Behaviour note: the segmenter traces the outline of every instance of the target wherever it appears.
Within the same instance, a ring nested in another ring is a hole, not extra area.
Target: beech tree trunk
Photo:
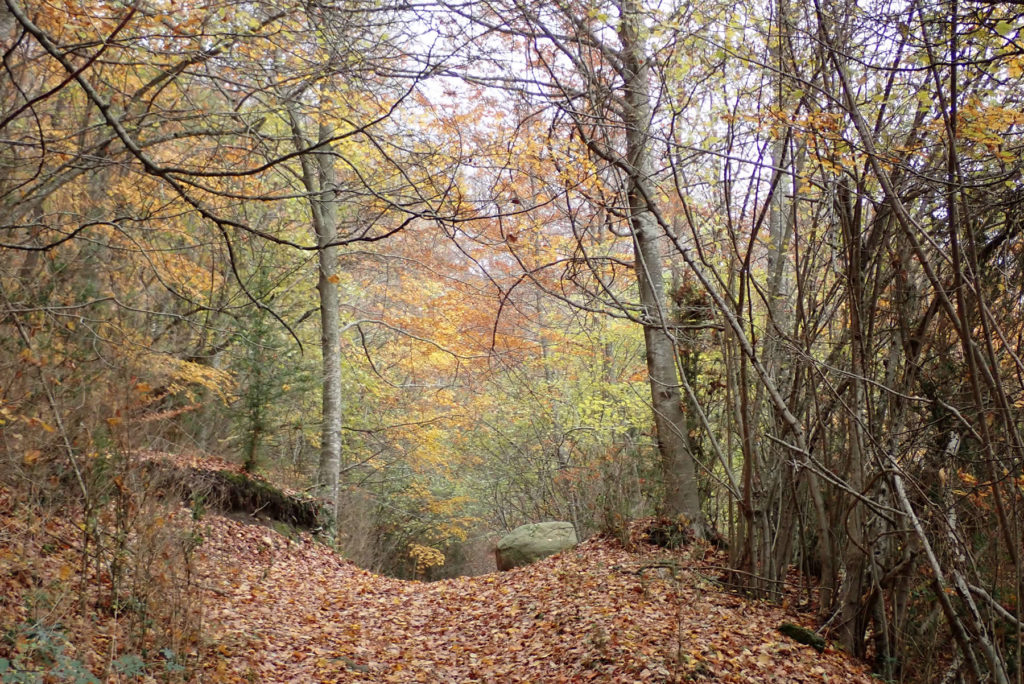
[[[337,507],[339,498],[338,483],[341,465],[341,433],[343,406],[342,397],[339,297],[337,272],[338,246],[331,244],[337,241],[338,210],[335,199],[336,185],[335,169],[329,150],[321,150],[316,156],[320,182],[320,194],[317,201],[320,206],[321,221],[316,225],[318,245],[318,263],[319,271],[317,288],[320,302],[322,368],[322,417],[321,448],[318,479],[324,492]],[[330,135],[321,128],[321,140]]]
[[[697,535],[703,537],[706,533],[697,486],[696,470],[681,397],[675,340],[668,326],[663,261],[658,243],[662,233],[650,206],[654,196],[650,135],[651,115],[649,72],[646,61],[641,12],[636,0],[621,0],[619,34],[622,47],[622,75],[624,82],[625,147],[628,177],[627,195],[644,332],[651,398],[665,489],[662,505],[664,515],[685,517]]]
[[[338,255],[337,239],[338,235],[337,179],[330,145],[322,145],[316,153],[301,155],[302,179],[309,200],[318,249],[318,290],[320,309],[322,368],[322,405],[321,446],[317,481],[320,494],[332,502],[336,519],[339,497],[338,484],[341,465],[341,432],[343,408],[342,393],[339,298],[337,271]],[[292,113],[291,120],[293,134],[297,150],[308,146],[297,117]],[[321,144],[331,137],[331,130],[325,125],[321,125],[318,133]]]

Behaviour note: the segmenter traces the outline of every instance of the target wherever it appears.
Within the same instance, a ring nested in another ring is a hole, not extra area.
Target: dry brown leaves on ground
[[[200,562],[210,594],[206,604],[215,646],[207,656],[202,680],[213,682],[654,682],[694,681],[743,682],[871,682],[867,669],[833,649],[820,654],[777,633],[778,624],[800,618],[777,607],[743,600],[725,591],[701,571],[703,561],[688,561],[685,553],[630,553],[611,540],[591,540],[572,551],[511,572],[430,583],[407,582],[374,575],[342,560],[309,539],[289,540],[263,527],[211,517]]]
[[[144,632],[137,635],[135,649],[150,643],[146,672],[132,677],[112,665],[134,631],[162,626],[129,621],[131,613],[104,608],[103,595],[110,593],[110,580],[102,571],[79,575],[81,525],[68,510],[39,521],[35,507],[17,506],[0,490],[0,621],[6,628],[57,620],[66,640],[66,658],[111,681],[162,681],[170,674],[203,683],[430,682],[872,682],[865,667],[831,648],[822,655],[777,633],[780,623],[807,621],[775,605],[746,601],[726,591],[713,579],[722,560],[693,548],[674,553],[640,545],[635,553],[608,539],[589,540],[574,550],[510,572],[430,583],[402,581],[374,575],[351,564],[307,536],[290,539],[266,527],[209,514],[197,523],[186,510],[168,517],[185,532],[167,539],[195,538],[199,544],[187,587],[176,590],[183,573],[151,572],[152,579],[168,576],[149,616],[165,621],[186,608],[202,611],[199,634],[162,630],[188,668],[172,672],[158,659],[165,650]],[[11,659],[24,644],[10,643],[0,657]],[[45,606],[29,599],[42,593],[55,598]]]

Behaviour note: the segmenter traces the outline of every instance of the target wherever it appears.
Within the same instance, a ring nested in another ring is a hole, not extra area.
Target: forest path
[[[592,540],[571,551],[510,572],[427,583],[404,581],[370,574],[307,538],[292,541],[267,528],[211,515],[206,519],[198,565],[206,591],[207,638],[215,644],[205,656],[202,680],[212,682],[669,682],[673,681],[768,682],[873,682],[863,665],[830,648],[822,655],[779,634],[776,627],[785,621],[808,622],[797,614],[763,603],[746,601],[721,589],[711,578],[720,559],[688,559],[686,551],[670,554],[649,547],[633,554],[611,540]]]

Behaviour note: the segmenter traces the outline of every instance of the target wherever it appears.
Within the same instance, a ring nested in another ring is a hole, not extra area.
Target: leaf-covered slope
[[[314,542],[289,540],[265,528],[220,518],[209,518],[200,563],[209,592],[206,603],[210,637],[217,643],[206,659],[205,681],[323,682],[630,682],[634,681],[811,682],[870,682],[866,669],[832,649],[821,654],[776,632],[781,622],[802,620],[775,606],[748,602],[721,590],[696,563],[677,556],[630,553],[609,540],[591,540],[573,551],[512,572],[431,583],[408,582],[377,576],[349,564]]]

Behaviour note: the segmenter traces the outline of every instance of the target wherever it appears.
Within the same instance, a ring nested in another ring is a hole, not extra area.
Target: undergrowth
[[[7,458],[0,475],[0,613],[4,616],[0,636],[0,681],[4,683],[63,681],[82,683],[142,678],[166,682],[187,681],[203,650],[201,591],[197,591],[193,557],[201,544],[199,495],[191,511],[181,506],[181,494],[171,476],[144,468],[122,454],[95,452],[69,463],[61,457]]]

